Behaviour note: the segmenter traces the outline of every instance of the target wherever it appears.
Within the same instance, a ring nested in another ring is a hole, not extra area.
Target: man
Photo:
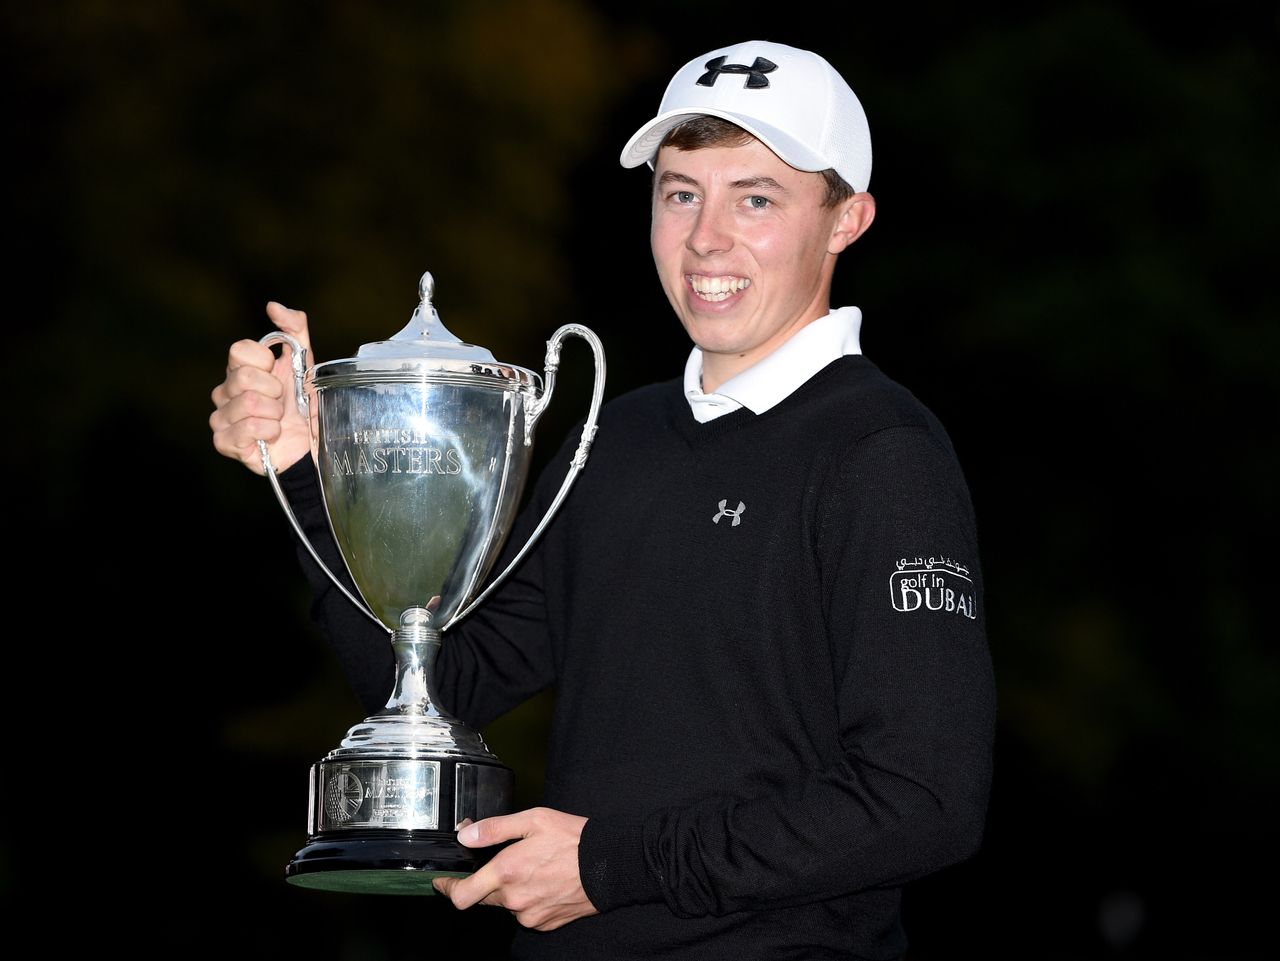
[[[860,354],[858,308],[828,308],[835,261],[872,223],[870,136],[861,106],[843,79],[819,55],[774,43],[748,42],[698,56],[674,75],[656,116],[625,146],[624,166],[653,165],[651,244],[662,288],[694,345],[682,378],[633,391],[606,406],[591,459],[562,512],[518,571],[445,641],[437,671],[444,706],[473,726],[482,726],[546,686],[556,686],[545,808],[480,821],[458,834],[468,847],[510,843],[472,877],[435,881],[460,909],[480,903],[507,907],[523,925],[514,951],[528,958],[895,958],[906,950],[899,909],[902,884],[970,855],[980,842],[989,786],[994,696],[983,624],[981,582],[970,498],[946,433],[931,413]],[[307,426],[291,407],[284,364],[248,340],[233,347],[211,420],[217,449],[260,470],[254,441],[267,439],[313,539],[324,533]],[[381,707],[390,683],[390,645],[310,566],[318,617],[368,707]],[[539,518],[560,477],[569,446],[535,490],[526,518]],[[281,328],[305,337],[305,316],[271,304],[267,313]]]

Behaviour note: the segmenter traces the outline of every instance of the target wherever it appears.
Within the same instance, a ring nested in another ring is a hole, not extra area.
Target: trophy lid
[[[332,361],[317,365],[315,371],[317,386],[335,380],[397,380],[416,379],[434,374],[471,375],[503,379],[517,385],[538,385],[539,377],[531,371],[508,364],[499,363],[488,349],[464,342],[445,327],[432,303],[434,280],[430,272],[424,272],[419,282],[419,301],[408,324],[390,339],[368,343],[360,347],[354,358]]]

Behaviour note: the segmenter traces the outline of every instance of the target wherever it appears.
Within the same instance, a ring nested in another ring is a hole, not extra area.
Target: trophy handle
[[[566,336],[577,336],[587,341],[594,353],[595,375],[591,404],[578,447],[562,484],[551,504],[528,539],[510,563],[475,599],[452,618],[441,630],[446,630],[454,623],[467,615],[487,597],[513,570],[537,541],[556,513],[585,464],[597,430],[596,423],[603,396],[605,376],[605,361],[601,341],[589,328],[576,324],[568,324],[559,328],[548,341],[545,365],[545,386],[541,396],[533,400],[525,410],[525,444],[531,443],[534,426],[547,407],[553,392],[560,359],[561,346]]]
[[[279,502],[295,532],[316,563],[338,589],[361,611],[383,629],[388,630],[366,605],[352,594],[324,562],[303,531],[281,487],[265,441],[257,440],[264,471]],[[306,350],[295,337],[280,331],[275,331],[260,339],[259,343],[269,347],[277,343],[285,343],[290,346],[295,395],[298,410],[305,419],[310,417],[309,398],[305,392]]]

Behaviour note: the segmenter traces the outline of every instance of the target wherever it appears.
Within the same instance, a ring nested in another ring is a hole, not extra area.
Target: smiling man
[[[657,115],[625,146],[624,166],[653,165],[652,249],[661,285],[693,345],[683,376],[623,395],[606,406],[590,461],[563,510],[516,573],[446,639],[437,666],[438,692],[448,710],[480,727],[549,685],[556,689],[545,807],[466,825],[458,837],[467,846],[507,845],[474,875],[434,882],[460,909],[482,904],[506,907],[522,924],[512,949],[519,958],[898,958],[906,949],[899,909],[903,884],[971,855],[980,843],[990,783],[994,693],[982,611],[982,585],[971,501],[948,437],[935,416],[860,353],[858,308],[829,309],[836,261],[873,222],[870,137],[862,108],[843,78],[819,55],[775,43],[748,42],[698,56],[674,75]],[[216,448],[257,468],[255,438],[269,439],[283,479],[314,543],[328,541],[306,430],[270,352],[244,341],[233,348],[212,421]],[[367,707],[380,708],[391,681],[390,645],[303,556],[317,595],[316,613]],[[554,494],[577,439],[571,439],[547,471],[509,543],[520,546]],[[305,338],[305,316],[271,305],[276,324]]]
[[[824,203],[827,187],[820,176],[793,169],[764,144],[724,121],[710,118],[689,123],[699,126],[673,135],[659,151],[655,163],[652,246],[661,284],[684,327],[701,352],[701,387],[709,393],[773,353],[799,330],[829,313],[830,286],[837,256],[872,223],[875,202],[865,191],[833,204]],[[727,145],[688,149],[683,146],[699,128]]]

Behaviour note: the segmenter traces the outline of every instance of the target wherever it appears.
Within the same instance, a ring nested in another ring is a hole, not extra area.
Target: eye
[[[766,209],[771,203],[770,199],[766,197],[758,195],[754,195],[747,198],[746,202],[749,207],[753,209],[760,210]]]
[[[695,196],[693,192],[689,191],[675,191],[672,196],[673,200],[679,204],[689,204],[694,202]]]

